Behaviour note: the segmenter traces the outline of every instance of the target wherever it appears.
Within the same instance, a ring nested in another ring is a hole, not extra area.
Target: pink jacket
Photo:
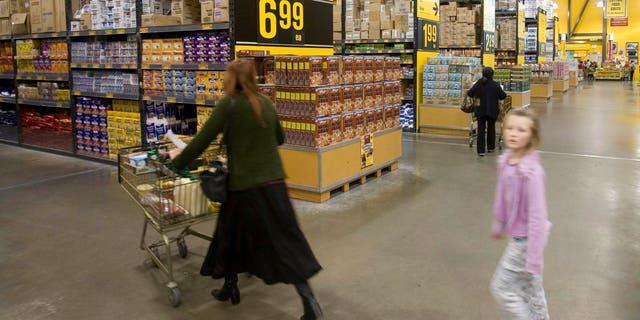
[[[551,225],[548,219],[545,191],[545,174],[540,162],[538,151],[531,151],[522,157],[514,170],[510,170],[508,162],[512,151],[507,151],[498,158],[498,177],[494,205],[494,222],[492,228],[494,232],[506,234],[515,238],[528,238],[526,269],[529,273],[541,274],[543,269],[543,254],[546,241]]]

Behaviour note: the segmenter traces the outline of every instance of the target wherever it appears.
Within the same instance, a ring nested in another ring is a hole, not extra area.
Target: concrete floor
[[[147,256],[137,248],[143,219],[140,210],[118,185],[115,167],[0,144],[0,273],[0,319],[239,319],[298,319],[302,308],[292,286],[267,286],[255,278],[241,277],[242,303],[236,307],[213,300],[208,291],[221,283],[197,275],[207,243],[198,239],[188,238],[191,255],[177,264],[177,275],[184,301],[178,309],[169,306],[164,274],[149,265]],[[398,170],[318,205],[295,201],[302,227],[325,270],[311,281],[328,319],[382,319],[477,320],[498,318],[487,286],[505,243],[488,238],[495,178],[495,155],[481,159],[460,140],[406,134],[403,140],[404,154]],[[545,284],[552,318],[566,320],[611,319],[640,320],[640,101],[638,92],[621,83],[599,82],[557,97],[547,106],[533,106],[542,116],[544,141],[542,157],[547,174],[548,205],[554,226],[546,253]],[[214,226],[206,222],[195,228],[209,234]]]

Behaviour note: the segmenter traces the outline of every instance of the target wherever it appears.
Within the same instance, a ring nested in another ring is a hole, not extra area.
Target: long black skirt
[[[321,268],[300,228],[288,195],[285,183],[280,180],[247,190],[229,192],[228,201],[222,205],[211,243],[200,272],[204,276],[211,276],[216,279],[223,278],[227,275],[248,272],[260,278],[267,284],[283,283],[292,284],[303,282],[319,272]]]

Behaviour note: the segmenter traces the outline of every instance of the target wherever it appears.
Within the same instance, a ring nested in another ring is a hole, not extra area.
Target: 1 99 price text
[[[419,28],[418,49],[428,51],[438,51],[439,35],[439,24],[429,20],[419,19]]]
[[[292,36],[291,41],[295,43],[304,43],[304,3],[294,0],[259,0],[258,5],[258,35],[263,41],[272,42],[278,41],[282,33]]]

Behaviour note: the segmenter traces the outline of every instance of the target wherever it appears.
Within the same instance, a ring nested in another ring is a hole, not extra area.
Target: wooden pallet
[[[530,101],[532,102],[530,103],[549,103],[551,99],[551,97],[531,97]]]
[[[398,166],[398,162],[396,161],[387,166],[378,169],[367,174],[351,179],[344,183],[322,192],[318,192],[300,189],[293,187],[289,187],[289,194],[291,198],[293,198],[307,201],[319,203],[329,200],[330,198],[349,191],[353,187],[364,184],[371,178],[377,178],[382,176],[384,172],[389,172],[397,170]]]

